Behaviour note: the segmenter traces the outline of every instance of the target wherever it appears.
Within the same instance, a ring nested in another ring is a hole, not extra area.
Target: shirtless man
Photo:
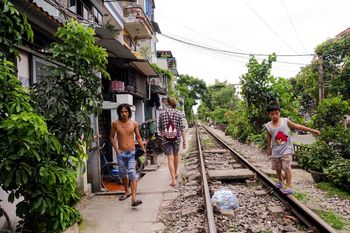
[[[118,199],[122,201],[126,199],[131,196],[132,196],[131,204],[133,207],[142,204],[141,200],[136,199],[137,185],[138,175],[136,171],[135,147],[134,138],[134,133],[136,134],[136,138],[143,151],[146,152],[139,131],[137,123],[130,119],[132,114],[130,106],[127,104],[122,104],[117,107],[117,112],[119,119],[114,121],[112,124],[112,127],[110,135],[110,140],[113,147],[117,155],[117,159],[119,164],[119,168],[125,189],[125,194]],[[128,187],[128,182],[129,178],[131,182],[131,195],[130,193]],[[114,140],[116,135],[118,143]]]

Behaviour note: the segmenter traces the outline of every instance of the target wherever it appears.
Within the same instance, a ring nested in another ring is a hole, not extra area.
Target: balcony
[[[139,6],[128,6],[124,8],[125,29],[129,32],[130,35],[136,39],[151,39],[152,37],[153,32],[151,24],[144,12],[142,8]]]

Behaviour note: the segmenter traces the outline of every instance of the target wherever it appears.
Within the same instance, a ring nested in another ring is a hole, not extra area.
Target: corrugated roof
[[[46,16],[51,20],[57,24],[59,26],[63,26],[63,23],[61,22],[57,19],[51,15],[41,7],[37,5],[37,3],[32,0],[18,0],[20,1],[18,1],[16,0],[12,2],[26,2],[32,5],[33,5],[34,9],[35,9],[40,13],[44,14]]]

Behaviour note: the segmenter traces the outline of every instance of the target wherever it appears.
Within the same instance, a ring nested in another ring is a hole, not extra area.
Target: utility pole
[[[324,76],[323,62],[323,58],[322,54],[318,54],[318,71],[319,75],[318,79],[319,93],[319,101],[321,102],[325,97],[325,93]]]

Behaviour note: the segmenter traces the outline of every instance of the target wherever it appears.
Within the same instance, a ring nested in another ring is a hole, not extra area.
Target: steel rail
[[[307,225],[312,228],[313,227],[317,229],[321,232],[334,233],[338,232],[328,224],[316,214],[294,197],[291,195],[287,195],[283,194],[281,190],[275,188],[275,185],[273,180],[256,168],[236,151],[233,149],[211,130],[207,126],[203,125],[204,128],[218,141],[222,144],[238,158],[243,164],[254,172],[263,182],[268,188],[271,188],[282,202],[287,202],[292,209],[295,214]]]
[[[206,171],[205,168],[204,161],[199,134],[199,129],[197,125],[196,128],[196,134],[197,138],[198,148],[200,159],[201,170],[203,186],[204,188],[204,192],[206,208],[208,224],[209,233],[215,233],[217,232],[216,227],[214,216],[213,209],[210,197],[209,188]]]

